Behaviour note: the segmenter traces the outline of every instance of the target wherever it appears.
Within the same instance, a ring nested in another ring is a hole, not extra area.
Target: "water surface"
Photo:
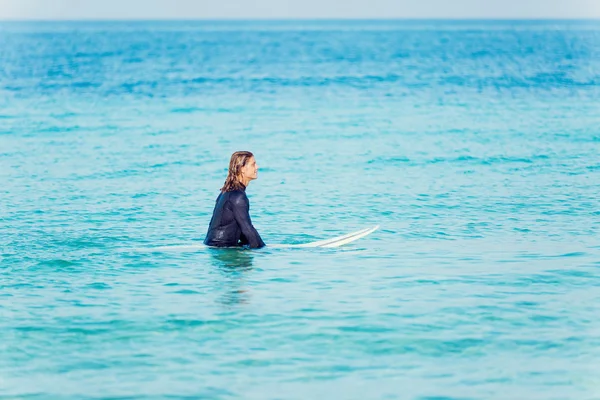
[[[47,399],[186,398],[503,399],[600,399],[600,245],[598,240],[600,212],[600,25],[596,22],[278,21],[274,22],[0,23],[0,377],[0,398]],[[195,242],[203,238],[232,151],[253,150],[260,166],[259,179],[248,187],[253,221],[267,243],[295,243],[333,236],[377,224],[383,227],[372,235],[341,249],[232,251],[141,253],[133,249]]]

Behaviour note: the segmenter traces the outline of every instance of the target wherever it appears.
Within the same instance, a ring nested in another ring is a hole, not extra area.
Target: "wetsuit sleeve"
[[[245,194],[241,194],[230,197],[232,205],[234,217],[240,228],[243,236],[242,242],[252,248],[260,248],[265,246],[265,244],[252,224],[249,213],[249,201]]]

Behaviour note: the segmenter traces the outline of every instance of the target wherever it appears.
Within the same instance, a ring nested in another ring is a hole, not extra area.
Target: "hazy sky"
[[[0,19],[160,19],[255,18],[501,18],[600,18],[600,0],[0,0]]]

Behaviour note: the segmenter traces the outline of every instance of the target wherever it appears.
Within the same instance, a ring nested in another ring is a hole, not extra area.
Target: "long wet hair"
[[[245,186],[241,182],[241,171],[244,166],[254,157],[252,153],[248,151],[239,151],[232,154],[229,165],[228,175],[225,181],[224,185],[221,189],[221,192],[227,192],[237,190],[244,190]]]

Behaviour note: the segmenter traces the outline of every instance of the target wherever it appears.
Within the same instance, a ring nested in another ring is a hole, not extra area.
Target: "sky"
[[[283,19],[344,18],[361,19],[396,18],[416,18],[467,19],[475,18],[508,19],[570,19],[589,18],[600,19],[600,0],[0,0],[0,20],[57,20],[102,19]]]

